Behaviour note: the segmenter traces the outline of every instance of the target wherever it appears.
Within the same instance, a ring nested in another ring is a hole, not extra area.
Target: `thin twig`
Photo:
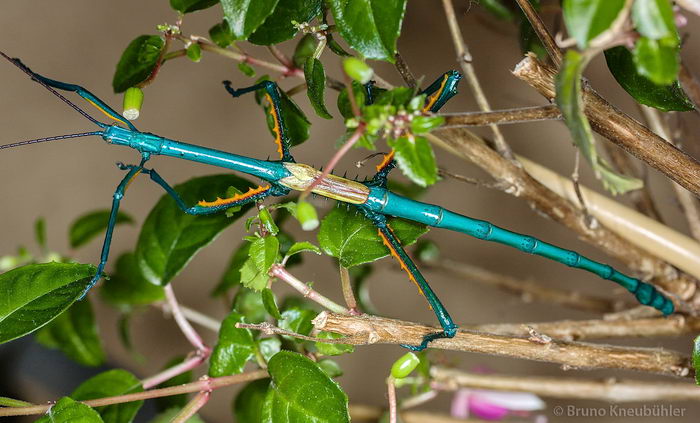
[[[454,338],[435,340],[430,344],[430,348],[471,352],[561,364],[567,369],[577,368],[582,369],[603,368],[633,370],[670,376],[692,377],[690,358],[678,352],[657,348],[635,348],[567,341],[552,340],[547,343],[533,342],[530,338],[509,336],[460,330]],[[315,329],[346,335],[345,343],[358,345],[369,344],[389,344],[416,345],[420,344],[425,335],[440,331],[440,329],[415,323],[372,316],[351,316],[322,312],[313,321]]]
[[[584,84],[583,95],[586,115],[589,119],[593,129],[634,156],[658,170],[696,195],[700,197],[700,163],[677,148],[668,143],[652,131],[612,105],[595,92],[588,84]],[[556,70],[538,61],[535,56],[530,54],[515,66],[513,74],[533,87],[547,99],[552,100],[555,96],[554,78],[556,74]]]
[[[178,326],[189,342],[199,351],[208,356],[211,349],[205,345],[201,337],[184,316],[179,306],[171,284],[169,284],[164,287],[165,296],[170,310]]]
[[[397,411],[396,388],[394,382],[394,378],[390,376],[386,379],[387,387],[387,392],[389,407],[389,423],[397,423]]]
[[[438,114],[446,119],[443,128],[460,127],[481,126],[525,123],[548,120],[561,120],[561,113],[556,105],[547,105],[545,106],[539,106],[520,108],[481,112],[451,113]]]
[[[207,404],[211,395],[211,391],[203,391],[195,395],[189,403],[183,408],[179,412],[169,423],[185,423],[200,410],[203,406]]]
[[[355,315],[360,314],[357,303],[352,286],[352,284],[348,269],[341,264],[343,263],[339,263],[339,273],[341,281],[341,285],[344,299],[349,310],[349,313]]]
[[[562,61],[562,54],[554,39],[547,29],[542,20],[535,9],[530,0],[516,0],[518,4],[526,16],[538,37],[547,51],[549,56],[556,68],[560,68]]]
[[[279,335],[291,337],[312,342],[317,342],[333,344],[348,344],[348,337],[336,339],[330,338],[321,338],[305,335],[292,331],[278,327],[268,322],[265,322],[256,324],[240,323],[236,323],[236,328],[255,330],[259,331],[266,335]]]
[[[309,285],[304,283],[289,273],[283,266],[276,264],[271,267],[269,274],[285,282],[301,293],[304,297],[316,302],[325,308],[334,312],[335,313],[348,313],[348,309],[340,305],[312,289]]]
[[[395,66],[397,70],[406,84],[410,88],[414,88],[417,86],[417,82],[413,74],[407,64],[403,59],[400,53],[397,51],[395,55]]]
[[[144,389],[150,389],[174,377],[196,368],[206,361],[209,356],[204,354],[200,351],[196,351],[193,355],[182,362],[146,379],[143,379],[141,383]]]
[[[539,396],[566,399],[581,399],[614,402],[631,402],[700,400],[700,387],[690,383],[649,382],[635,381],[618,381],[614,379],[600,380],[583,380],[579,378],[574,378],[518,376],[511,376],[495,374],[474,374],[433,365],[431,369],[431,378],[443,389],[455,390],[461,388],[467,388],[506,391],[529,392]]]
[[[700,106],[700,82],[690,70],[687,66],[684,61],[681,61],[681,65],[678,77],[683,87],[691,100],[694,104],[697,110]]]
[[[461,326],[465,329],[514,336],[528,336],[530,328],[556,339],[567,340],[607,339],[611,338],[644,337],[677,336],[697,333],[700,329],[700,319],[675,315],[668,317],[658,317],[629,320],[620,319],[616,320],[568,320],[549,322],[525,323],[506,323],[471,325]]]
[[[696,197],[691,193],[676,183],[671,182],[673,189],[688,223],[691,234],[695,239],[700,240],[700,206]],[[672,143],[673,137],[669,128],[665,121],[663,121],[659,111],[656,109],[642,105],[638,105],[649,126],[655,133],[668,142]]]
[[[471,63],[472,58],[461,34],[452,2],[452,0],[443,0],[443,6],[450,31],[457,55],[457,59],[464,73],[480,109],[484,112],[489,112],[491,109],[472,64]],[[502,133],[497,125],[491,124],[490,127],[494,135],[494,144],[497,151],[504,157],[510,160],[514,159],[513,154]]]
[[[159,389],[155,389],[129,394],[102,398],[84,401],[82,403],[91,407],[100,407],[110,405],[176,395],[196,392],[200,392],[204,390],[212,390],[240,383],[243,383],[268,377],[268,372],[264,369],[235,375],[215,378],[211,378],[177,386]],[[34,405],[27,407],[15,407],[0,408],[0,417],[41,414],[46,412],[51,406],[49,403],[44,405]]]
[[[537,282],[515,278],[469,264],[446,259],[442,259],[436,262],[423,263],[427,268],[432,268],[466,280],[473,281],[493,286],[518,296],[526,302],[536,301],[549,304],[555,304],[580,310],[604,313],[621,310],[627,304],[624,300],[612,299],[585,294],[568,289],[560,289],[547,287]]]

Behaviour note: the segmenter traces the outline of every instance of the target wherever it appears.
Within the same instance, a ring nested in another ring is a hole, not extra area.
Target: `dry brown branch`
[[[445,13],[447,22],[457,55],[457,60],[461,67],[466,77],[466,79],[481,111],[486,112],[492,111],[490,106],[471,62],[472,57],[463,38],[458,24],[453,5],[452,0],[443,0],[443,6]],[[502,133],[497,125],[491,123],[490,127],[494,136],[494,145],[496,150],[504,157],[513,160],[514,156]]]
[[[696,108],[700,107],[700,83],[696,77],[690,71],[686,65],[682,60],[681,62],[681,67],[679,73],[679,79],[682,85],[692,102],[695,104]]]
[[[661,172],[696,195],[700,197],[700,163],[680,150],[668,143],[649,129],[609,103],[595,92],[590,86],[584,83],[583,98],[586,106],[585,113],[589,119],[593,129],[634,156]],[[555,95],[554,80],[556,73],[555,69],[542,63],[533,55],[529,54],[515,67],[513,74],[530,85],[546,98],[553,101]]]
[[[572,320],[538,323],[510,323],[500,324],[466,325],[461,327],[465,329],[511,336],[528,336],[530,328],[538,332],[557,339],[570,340],[596,339],[626,337],[645,337],[676,336],[700,332],[700,319],[675,315],[666,318],[660,317],[631,320],[584,320],[578,321]]]
[[[655,284],[683,299],[689,299],[695,292],[695,279],[684,273],[680,273],[672,266],[628,241],[601,225],[592,228],[587,225],[585,216],[575,205],[561,197],[535,180],[523,169],[504,159],[486,145],[484,141],[471,132],[461,128],[436,131],[437,136],[428,133],[428,138],[435,144],[477,165],[499,182],[510,185],[506,192],[526,200],[533,209],[574,231],[579,237],[595,246],[651,280]]]
[[[529,0],[516,0],[518,4],[526,16],[533,28],[535,32],[547,51],[549,56],[557,69],[562,64],[562,54],[554,39],[549,32],[538,14]]]
[[[561,113],[556,105],[547,105],[545,106],[540,106],[483,112],[474,112],[447,114],[441,114],[445,119],[445,123],[443,127],[456,127],[479,126],[484,126],[496,124],[508,124],[523,123],[546,120],[561,119]]]
[[[435,366],[430,369],[433,380],[448,389],[468,388],[511,391],[530,392],[544,397],[574,399],[587,399],[614,402],[673,401],[692,400],[696,401],[700,400],[700,387],[690,383],[648,382],[636,381],[618,381],[614,379],[598,380],[585,380],[570,378],[562,378],[500,375],[496,374],[474,374]]]
[[[460,330],[453,339],[437,339],[430,344],[431,348],[480,353],[508,357],[561,364],[568,369],[573,368],[587,369],[598,368],[609,368],[640,371],[671,376],[682,376],[687,377],[691,375],[689,357],[675,351],[653,348],[637,348],[553,340],[547,343],[538,343],[526,338]],[[374,316],[349,316],[322,312],[313,321],[315,328],[348,336],[345,342],[356,345],[371,344],[401,344],[418,345],[425,335],[440,330],[433,327]]]
[[[586,294],[566,289],[559,289],[546,287],[537,282],[514,278],[504,275],[476,266],[446,259],[433,263],[425,263],[425,266],[462,278],[497,287],[519,296],[525,301],[537,301],[565,306],[581,310],[602,313],[607,313],[620,310],[626,305],[624,301],[604,298]]]

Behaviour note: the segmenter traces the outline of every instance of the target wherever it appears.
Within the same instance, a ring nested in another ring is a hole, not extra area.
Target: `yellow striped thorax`
[[[362,204],[367,201],[370,191],[368,187],[356,181],[333,175],[328,175],[312,189],[312,192],[326,197],[352,204]],[[306,164],[292,163],[284,163],[284,167],[292,174],[279,180],[278,183],[293,190],[304,191],[318,178],[322,175],[322,172]]]

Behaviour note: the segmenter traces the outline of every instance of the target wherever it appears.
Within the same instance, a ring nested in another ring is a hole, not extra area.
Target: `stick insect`
[[[290,151],[290,144],[280,107],[280,93],[277,84],[268,80],[246,88],[235,89],[225,81],[225,89],[234,97],[261,90],[271,105],[270,111],[274,124],[273,130],[280,158],[276,160],[260,160],[196,145],[184,143],[141,131],[105,103],[83,87],[50,79],[33,72],[18,59],[13,59],[1,52],[4,57],[99,128],[95,131],[28,140],[0,146],[3,149],[43,142],[90,136],[100,136],[109,144],[128,147],[138,151],[141,157],[139,164],[119,166],[127,173],[114,192],[111,212],[97,271],[84,293],[100,280],[109,255],[111,241],[119,207],[127,186],[139,174],[147,175],[170,195],[185,214],[204,215],[221,212],[228,208],[258,201],[270,196],[284,196],[293,190],[304,191],[311,187],[313,193],[354,206],[376,225],[379,236],[388,250],[428,302],[443,330],[426,335],[420,345],[403,345],[412,350],[420,351],[437,338],[451,338],[457,333],[457,326],[435,293],[404,249],[387,222],[387,215],[403,218],[434,227],[460,232],[479,239],[500,243],[574,267],[588,271],[622,286],[634,294],[640,303],[656,308],[666,315],[673,313],[675,305],[651,285],[624,274],[608,265],[594,261],[575,252],[547,243],[536,238],[500,228],[486,221],[474,219],[445,209],[441,206],[415,201],[387,190],[387,177],[394,167],[393,152],[385,155],[373,178],[364,183],[330,174],[319,180],[323,173],[306,164],[296,163]],[[153,169],[145,166],[149,159],[158,155],[174,157],[237,171],[260,178],[265,183],[246,193],[209,202],[203,200],[195,205],[185,204],[176,191]],[[426,97],[423,111],[436,112],[457,93],[457,85],[461,77],[457,71],[448,71],[422,92]],[[115,122],[110,124],[100,122],[56,90],[71,91],[82,97]]]

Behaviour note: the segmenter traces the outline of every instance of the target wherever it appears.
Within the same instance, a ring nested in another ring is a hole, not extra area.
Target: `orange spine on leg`
[[[406,272],[411,282],[413,282],[418,289],[420,294],[425,297],[425,295],[422,289],[411,272],[409,271],[408,267],[384,233],[378,228],[378,233],[384,245],[389,249],[391,256],[395,258],[400,264],[400,268]],[[387,229],[393,234],[393,230],[387,225]],[[429,306],[432,311],[432,306],[429,305]]]
[[[439,89],[428,98],[424,107],[423,108],[423,112],[428,112],[438,99],[445,88],[445,86],[448,80],[448,76],[446,74]]]
[[[384,158],[382,162],[376,167],[376,171],[379,172],[382,170],[391,163],[394,157],[395,151],[392,149],[390,153],[384,155]]]
[[[270,112],[269,112],[273,119],[274,125],[272,130],[275,135],[275,142],[277,146],[277,150],[280,155],[280,159],[284,157],[283,154],[282,139],[281,130],[279,122],[279,118],[272,99],[269,94],[265,94],[265,96],[268,101],[270,105]]]
[[[237,194],[232,197],[223,199],[218,197],[216,200],[210,202],[203,200],[199,201],[197,205],[204,207],[213,207],[235,203],[235,202],[249,198],[253,196],[261,193],[270,189],[269,185],[264,186],[260,186],[256,188],[251,188],[245,193],[241,194]]]

